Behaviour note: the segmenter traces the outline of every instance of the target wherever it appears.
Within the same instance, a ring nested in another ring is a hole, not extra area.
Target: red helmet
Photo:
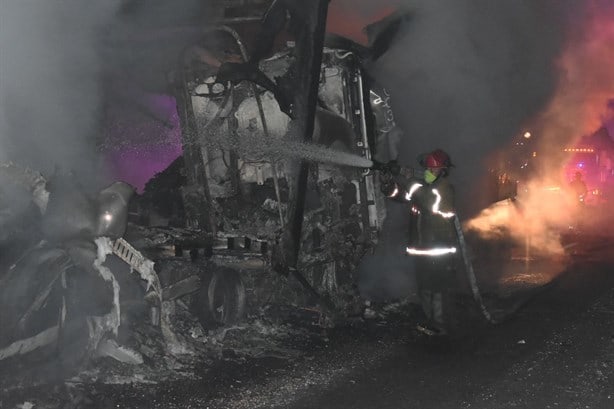
[[[424,160],[424,167],[429,168],[448,168],[453,166],[450,159],[449,155],[441,149],[437,149],[428,154],[427,155]]]

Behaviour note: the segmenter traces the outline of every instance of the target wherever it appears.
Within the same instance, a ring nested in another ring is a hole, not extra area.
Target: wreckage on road
[[[167,172],[176,171],[186,182],[165,192],[162,198],[154,188],[137,199],[129,217],[127,205],[133,190],[120,182],[92,196],[68,178],[47,184],[43,176],[12,165],[3,166],[3,172],[23,187],[37,207],[25,242],[3,242],[11,251],[3,254],[0,282],[3,330],[0,342],[0,360],[8,360],[34,354],[57,356],[68,367],[101,353],[138,364],[142,359],[138,352],[117,344],[119,330],[130,330],[122,304],[136,312],[137,319],[159,328],[170,352],[184,350],[174,336],[170,315],[178,302],[199,316],[206,329],[242,321],[248,311],[271,301],[318,308],[321,315],[345,313],[355,305],[357,294],[353,272],[362,255],[374,245],[383,215],[373,175],[364,171],[377,144],[395,124],[384,92],[370,82],[363,69],[364,49],[345,39],[324,39],[327,2],[274,1],[266,14],[250,56],[238,29],[224,24],[204,31],[200,43],[190,44],[180,53],[178,66],[169,76],[181,120],[183,155]],[[290,33],[280,33],[288,15],[292,22]],[[16,218],[7,225],[7,230],[20,230]],[[164,226],[156,221],[174,219],[174,226]],[[159,204],[174,201],[165,214]]]
[[[122,239],[127,224],[128,202],[134,191],[132,187],[122,182],[116,182],[93,196],[88,195],[71,178],[58,175],[49,183],[39,173],[8,163],[0,165],[2,185],[26,199],[29,193],[34,207],[17,208],[15,200],[5,200],[4,212],[9,216],[3,221],[3,231],[14,234],[10,238],[20,243],[19,248],[3,240],[2,271],[0,277],[0,314],[3,330],[0,336],[0,361],[31,354],[50,355],[58,359],[60,366],[71,368],[95,354],[103,344],[117,337],[122,320],[122,303],[129,291],[120,293],[120,283],[131,279],[131,271],[137,276],[132,285],[142,284],[142,299],[148,299],[152,310],[160,309],[162,291],[152,264]],[[29,225],[25,231],[18,228],[21,221]]]
[[[140,206],[144,224],[161,228],[160,221],[189,229],[179,234],[176,228],[168,229],[167,240],[157,244],[180,258],[183,253],[189,254],[193,264],[208,259],[209,267],[183,266],[179,259],[169,260],[149,252],[160,263],[175,267],[166,269],[162,280],[194,293],[204,282],[212,311],[200,311],[201,316],[216,316],[215,311],[229,310],[220,324],[236,322],[246,297],[248,305],[259,305],[261,301],[255,294],[266,294],[265,298],[317,305],[325,313],[348,307],[337,301],[356,296],[354,270],[362,255],[375,244],[384,214],[383,204],[374,174],[364,171],[376,150],[395,125],[387,93],[368,78],[363,65],[368,57],[366,49],[348,40],[324,36],[326,2],[298,6],[298,2],[274,2],[266,14],[255,41],[248,44],[241,35],[242,27],[230,24],[209,28],[197,43],[188,45],[180,54],[178,67],[169,74],[181,121],[183,156],[148,184]],[[302,285],[303,294],[268,294],[261,279],[273,271]],[[199,281],[186,275],[185,270],[222,269],[218,279]],[[291,33],[282,32],[287,17],[291,20]],[[252,267],[244,268],[244,257],[252,258]],[[384,160],[390,157],[390,152],[384,151]],[[217,305],[216,298],[227,304]]]

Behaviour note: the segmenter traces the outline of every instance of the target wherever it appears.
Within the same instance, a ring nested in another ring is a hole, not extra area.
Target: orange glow
[[[574,147],[582,136],[591,134],[601,127],[606,111],[606,102],[614,96],[614,24],[614,8],[598,9],[596,3],[587,1],[585,18],[574,21],[573,27],[569,31],[569,40],[558,62],[561,75],[556,91],[550,103],[543,112],[533,119],[529,125],[531,129],[540,129],[542,151],[551,151],[553,146],[568,146],[563,152],[593,153],[590,147],[578,148]],[[543,153],[540,163],[547,173],[560,172],[562,162],[570,158],[552,153],[545,159]]]
[[[571,190],[562,188],[551,180],[536,180],[528,182],[519,193],[516,202],[507,201],[498,202],[483,211],[476,217],[465,224],[466,229],[477,232],[480,236],[486,239],[511,237],[518,243],[530,242],[531,248],[550,254],[563,255],[563,250],[559,238],[559,233],[573,223],[579,209],[577,199]]]
[[[328,12],[327,31],[336,34],[347,37],[352,40],[365,45],[368,43],[366,35],[363,31],[364,27],[383,18],[392,13],[400,2],[399,0],[380,0],[372,3],[364,2],[358,5],[356,0],[336,0],[330,2]]]
[[[570,27],[568,41],[558,61],[560,79],[549,105],[525,125],[539,136],[537,149],[539,160],[535,159],[533,165],[539,168],[539,175],[519,186],[519,193],[516,202],[496,203],[465,224],[465,228],[478,232],[483,238],[513,236],[518,243],[529,243],[530,247],[552,254],[564,254],[559,238],[561,232],[567,230],[581,218],[585,223],[589,218],[586,213],[581,213],[582,209],[577,195],[567,188],[569,182],[564,172],[570,157],[569,153],[595,153],[594,148],[588,146],[578,147],[578,143],[583,136],[592,134],[600,128],[605,118],[607,101],[614,96],[614,22],[614,8],[610,7],[608,11],[596,9],[598,3],[586,1],[587,13],[581,13]]]

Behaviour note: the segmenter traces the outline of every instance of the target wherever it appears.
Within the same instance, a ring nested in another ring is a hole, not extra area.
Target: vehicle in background
[[[586,205],[600,205],[609,202],[614,192],[614,142],[608,134],[606,128],[600,128],[597,132],[584,137],[576,144],[570,147],[565,147],[562,151],[568,156],[563,170],[565,180],[570,184],[578,172],[582,175],[582,178],[587,187],[587,194],[585,200]]]

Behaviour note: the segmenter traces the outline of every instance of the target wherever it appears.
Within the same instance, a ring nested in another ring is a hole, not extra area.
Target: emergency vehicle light
[[[594,153],[594,149],[590,148],[566,148],[565,147],[564,152],[570,152],[579,153],[577,152],[584,153]]]

